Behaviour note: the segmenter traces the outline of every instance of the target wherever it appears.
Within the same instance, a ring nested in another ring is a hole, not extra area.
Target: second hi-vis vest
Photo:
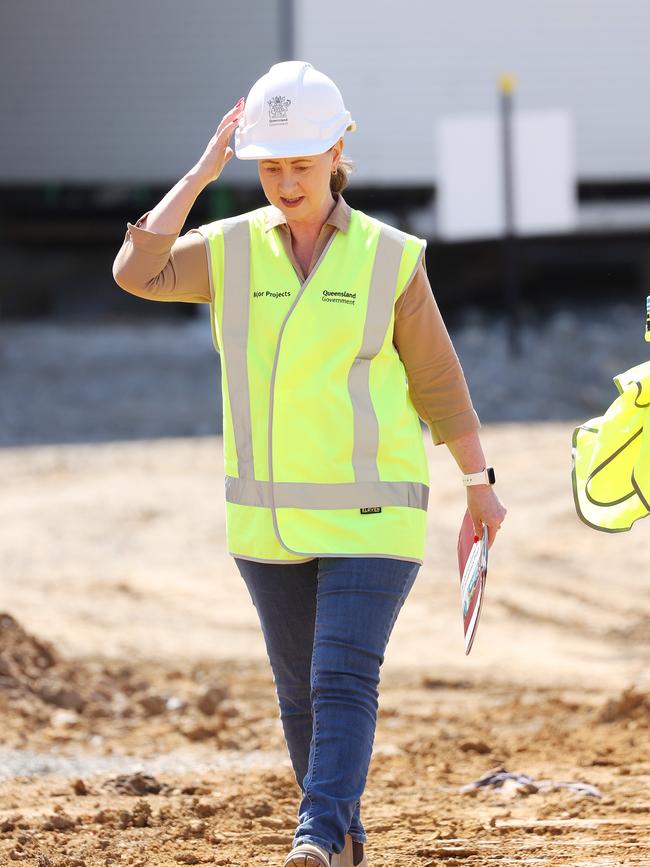
[[[650,515],[650,360],[630,369],[613,378],[620,394],[604,415],[586,422],[574,430],[572,445],[572,481],[575,505],[579,517],[592,528],[608,532],[628,531],[636,520]]]
[[[230,554],[263,561],[304,560],[319,556],[382,556],[423,562],[429,487],[429,474],[419,417],[408,395],[405,368],[392,342],[395,300],[407,286],[423,256],[426,242],[352,209],[349,231],[335,231],[309,277],[301,283],[275,229],[264,230],[269,207],[200,226],[207,248],[212,291],[211,320],[214,345],[221,357],[227,542]]]

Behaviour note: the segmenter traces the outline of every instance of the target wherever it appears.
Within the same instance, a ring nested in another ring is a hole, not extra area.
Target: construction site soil
[[[5,611],[0,618],[0,864],[23,862],[44,867],[203,864],[282,864],[296,825],[299,790],[287,757],[272,678],[254,608],[225,545],[220,438],[203,438],[5,449],[0,453],[2,542],[0,560]],[[467,658],[463,654],[454,537],[464,506],[456,472],[444,450],[427,443],[434,486],[426,560],[395,627],[383,665],[376,742],[363,803],[370,866],[454,864],[650,864],[650,680],[647,664],[650,641],[650,604],[647,598],[647,529],[638,525],[630,534],[601,535],[581,524],[573,513],[568,476],[569,426],[558,424],[486,426],[482,441],[503,474],[499,492],[510,512],[492,551],[486,601],[475,645]],[[501,783],[461,790],[490,772],[512,775]],[[540,477],[525,457],[531,448],[546,470]]]
[[[156,364],[145,373],[144,349],[86,330],[83,358],[65,330],[35,330],[28,325],[5,329],[1,421],[6,420],[0,472],[0,864],[46,867],[166,867],[188,864],[281,865],[292,843],[300,792],[288,759],[271,673],[255,609],[225,544],[222,439],[206,431],[162,435],[175,407],[181,420],[193,418],[195,346],[170,341],[176,326],[154,329]],[[469,656],[463,652],[455,537],[466,505],[457,469],[446,448],[424,438],[432,477],[425,560],[392,634],[382,670],[375,746],[362,805],[369,867],[433,867],[437,865],[649,865],[650,859],[650,601],[648,595],[648,528],[642,520],[627,534],[599,534],[577,520],[571,492],[571,435],[574,425],[603,410],[616,393],[602,372],[590,378],[602,391],[555,387],[570,368],[560,364],[559,347],[583,339],[580,321],[564,318],[546,332],[558,352],[551,375],[541,361],[533,417],[543,408],[544,382],[563,401],[553,421],[486,422],[480,435],[509,514],[490,553],[486,598],[476,641]],[[622,356],[611,343],[593,357],[611,376],[644,357],[642,341],[631,351],[631,331]],[[471,380],[480,381],[478,324],[458,338]],[[513,400],[518,374],[513,367],[492,401]],[[156,416],[157,438],[143,438],[150,410]],[[120,382],[134,387],[119,403]],[[84,422],[95,425],[85,443]]]

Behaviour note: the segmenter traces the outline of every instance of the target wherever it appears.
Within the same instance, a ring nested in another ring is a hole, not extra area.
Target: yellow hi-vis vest
[[[419,417],[409,397],[405,368],[392,342],[395,300],[408,285],[424,254],[426,243],[352,208],[349,230],[334,232],[311,274],[301,283],[276,230],[265,231],[268,206],[245,214],[199,226],[206,244],[212,290],[211,321],[214,346],[221,356],[227,542],[230,555],[263,561],[303,561],[319,556],[380,556],[423,562],[429,487],[429,473]]]
[[[572,444],[572,482],[576,509],[579,517],[592,528],[608,532],[622,532],[630,529],[634,522],[650,514],[650,360],[630,369],[613,378],[620,394],[603,416],[590,420],[574,430]]]

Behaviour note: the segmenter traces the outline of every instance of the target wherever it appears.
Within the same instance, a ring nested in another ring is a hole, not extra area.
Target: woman
[[[435,444],[446,443],[464,476],[468,507],[478,534],[487,525],[490,546],[507,512],[495,494],[477,432],[480,427],[460,364],[436,305],[424,270],[424,242],[349,207],[342,197],[350,166],[343,158],[344,134],[356,128],[335,84],[309,64],[291,61],[274,65],[224,117],[200,160],[136,226],[130,223],[112,272],[123,289],[144,298],[209,303],[214,346],[221,353],[224,418],[224,457],[228,546],[258,613],[273,673],[287,746],[301,793],[297,830],[283,867],[367,867],[360,804],[372,751],[377,714],[379,671],[393,625],[422,564],[430,480],[419,417],[427,421]],[[178,235],[198,194],[219,176],[234,152],[228,144],[234,132],[237,157],[257,160],[260,181],[269,206]]]

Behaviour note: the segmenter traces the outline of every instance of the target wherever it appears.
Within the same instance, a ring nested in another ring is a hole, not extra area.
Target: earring
[[[336,175],[338,170],[339,169],[335,168],[334,169],[331,174],[334,175]]]

